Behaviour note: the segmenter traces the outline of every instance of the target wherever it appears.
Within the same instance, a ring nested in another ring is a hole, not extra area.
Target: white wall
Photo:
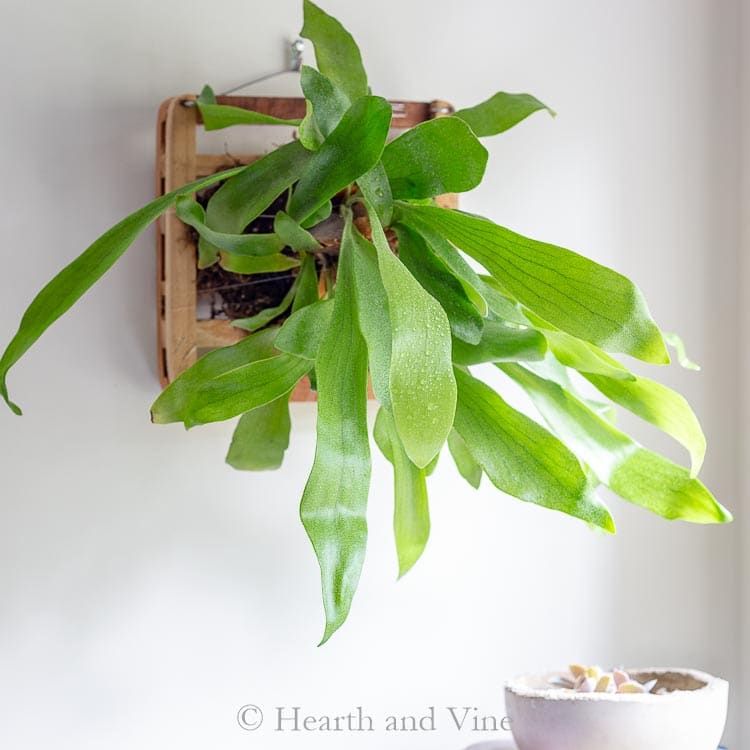
[[[152,232],[146,234],[108,277],[47,335],[11,375],[11,392],[27,411],[22,420],[0,411],[2,478],[0,540],[0,745],[21,748],[242,748],[378,748],[456,750],[482,738],[442,725],[434,736],[245,734],[234,721],[242,704],[302,706],[310,712],[344,713],[360,704],[377,716],[422,711],[426,706],[465,705],[502,715],[502,680],[513,673],[581,661],[695,665],[737,681],[739,674],[739,525],[720,529],[671,525],[613,498],[620,534],[604,539],[570,519],[512,501],[485,486],[477,494],[463,486],[446,458],[432,480],[433,535],[425,558],[396,585],[389,471],[377,458],[371,494],[371,542],[361,586],[348,625],[323,649],[314,648],[323,628],[316,563],[297,517],[297,504],[314,451],[314,407],[295,406],[292,444],[283,473],[240,475],[222,464],[232,426],[216,425],[192,431],[149,425],[148,406],[156,395]],[[462,205],[531,235],[570,246],[637,278],[663,328],[682,331],[702,374],[671,368],[658,375],[687,394],[703,421],[710,445],[703,477],[722,500],[739,512],[736,454],[739,50],[737,1],[729,0],[532,1],[430,3],[379,0],[377,11],[340,0],[325,4],[349,26],[361,44],[374,89],[395,98],[444,98],[465,107],[500,89],[533,91],[560,112],[556,121],[541,115],[493,142],[487,185]],[[147,201],[152,193],[154,118],[160,100],[211,82],[219,89],[280,66],[284,40],[296,33],[302,18],[297,0],[217,2],[49,0],[36,4],[5,0],[0,45],[3,86],[0,156],[4,169],[0,342],[9,339],[28,300],[53,273],[125,212]],[[633,419],[623,422],[642,439],[684,461],[680,450]],[[736,689],[728,740],[738,742],[741,703]],[[258,90],[292,94],[289,77]]]

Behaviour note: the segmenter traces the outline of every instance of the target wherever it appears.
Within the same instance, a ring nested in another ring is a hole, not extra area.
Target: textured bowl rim
[[[582,693],[553,686],[542,688],[533,688],[524,682],[530,678],[541,680],[547,679],[564,674],[559,671],[520,675],[506,681],[504,685],[506,692],[522,698],[531,698],[552,701],[581,701],[585,702],[598,701],[622,703],[647,703],[697,699],[710,692],[726,689],[728,683],[724,680],[699,670],[687,668],[655,667],[627,668],[628,673],[634,674],[646,672],[656,675],[677,674],[691,677],[705,684],[701,687],[691,690],[676,690],[660,695],[648,693]]]

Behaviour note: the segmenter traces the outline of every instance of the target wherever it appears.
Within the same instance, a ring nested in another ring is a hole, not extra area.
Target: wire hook
[[[297,38],[289,44],[289,62],[286,68],[245,82],[219,93],[217,96],[226,96],[258,83],[268,80],[287,73],[300,72],[303,62],[303,56],[305,48],[305,41],[301,38]],[[188,100],[181,103],[185,106],[196,106],[194,101]]]

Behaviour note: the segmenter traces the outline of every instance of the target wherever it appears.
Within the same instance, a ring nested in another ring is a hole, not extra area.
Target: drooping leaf
[[[357,183],[364,197],[375,209],[380,221],[383,226],[389,226],[392,220],[393,208],[393,198],[388,178],[382,163],[379,161],[373,168],[359,177]]]
[[[562,442],[534,421],[512,408],[491,388],[462,370],[457,369],[458,399],[454,428],[463,440],[470,454],[497,488],[516,498],[566,513],[611,532],[615,531],[610,513],[593,493],[577,459]]]
[[[581,393],[572,380],[568,369],[559,362],[549,351],[544,361],[523,361],[525,367],[541,377],[557,383],[565,390],[570,392],[604,420],[613,425],[617,425],[617,411],[613,403],[593,399]]]
[[[391,408],[390,380],[392,339],[388,297],[380,273],[376,251],[373,245],[354,228],[353,233],[354,250],[353,255],[355,293],[360,329],[367,344],[370,373],[374,395],[385,408]]]
[[[338,20],[328,14],[309,0],[304,0],[304,24],[300,34],[313,42],[317,66],[320,72],[336,84],[352,102],[368,93],[367,77],[362,62],[360,51],[354,39]]]
[[[420,235],[407,227],[402,225],[396,228],[399,244],[399,258],[415,278],[428,293],[439,302],[447,314],[452,332],[455,337],[471,344],[479,343],[484,325],[484,320],[468,296],[461,282],[448,270],[443,261],[434,254]]]
[[[321,249],[320,245],[313,235],[303,228],[284,211],[280,211],[275,215],[274,222],[274,231],[285,245],[298,252],[314,252]]]
[[[230,234],[215,231],[206,225],[204,208],[189,196],[182,196],[177,199],[176,206],[176,214],[181,221],[195,229],[201,237],[205,239],[215,247],[235,255],[260,256],[275,254],[282,250],[284,246],[283,240],[275,233],[267,234],[263,233],[249,234]]]
[[[383,455],[393,465],[394,479],[394,530],[399,568],[399,577],[405,575],[413,566],[421,556],[429,538],[430,522],[426,480],[426,469],[416,467],[408,458],[396,430],[392,415],[382,407],[378,413],[374,428],[374,438]]]
[[[684,343],[680,336],[675,333],[670,333],[666,332],[663,334],[665,340],[668,345],[675,349],[680,366],[689,370],[700,371],[701,366],[689,359]]]
[[[431,206],[415,206],[400,203],[400,209],[442,232],[446,238],[483,265],[496,278],[525,306],[557,328],[595,344],[605,350],[626,353],[643,360],[660,364],[667,363],[669,359],[660,331],[650,316],[644,299],[637,287],[627,278],[570,250],[524,237],[480,217]]]
[[[270,125],[297,126],[302,122],[298,119],[282,119],[258,112],[228,105],[214,104],[199,104],[198,105],[205,129],[211,131],[238,125]]]
[[[318,354],[322,340],[330,327],[333,310],[333,299],[326,299],[308,305],[294,312],[284,323],[276,339],[276,347],[280,350],[314,362],[318,358]]]
[[[402,221],[402,217],[396,214],[398,221],[393,228],[397,231],[402,225],[413,232],[418,232],[431,250],[443,263],[448,271],[454,275],[461,283],[467,296],[473,303],[480,315],[484,316],[488,315],[488,306],[482,291],[483,285],[479,276],[458,251],[438,232],[433,231],[429,226],[422,224],[413,224],[407,221]]]
[[[547,347],[545,336],[535,329],[520,329],[495,320],[486,320],[479,342],[474,346],[458,339],[453,340],[453,361],[459,364],[468,366],[488,362],[513,361],[521,360],[526,361],[543,360]]]
[[[191,399],[203,383],[251,362],[266,359],[274,355],[274,345],[279,329],[275,326],[243,339],[235,344],[214,350],[200,358],[189,368],[174,380],[160,395],[151,408],[152,421],[157,424],[182,421],[182,414],[187,410]]]
[[[226,461],[234,469],[252,471],[275,470],[281,466],[285,451],[288,447],[291,425],[289,410],[289,393],[277,399],[248,412],[241,417],[234,431]]]
[[[364,558],[367,535],[366,509],[371,465],[366,421],[367,357],[365,343],[358,328],[353,286],[351,216],[346,221],[339,258],[337,285],[332,321],[322,342],[316,368],[318,379],[318,407],[317,440],[314,464],[301,501],[301,517],[320,564],[326,625],[323,643],[346,621],[358,583]]]
[[[360,176],[374,167],[382,153],[390,126],[391,108],[387,101],[379,97],[364,96],[355,102],[343,116],[337,126],[317,151],[313,152],[306,168],[295,188],[289,203],[287,211],[292,218],[302,223],[341,190],[353,183]]]
[[[300,277],[298,274],[287,293],[278,305],[271,307],[264,308],[259,312],[252,316],[231,321],[232,326],[246,331],[253,332],[267,325],[277,317],[288,310],[297,292]]]
[[[481,182],[487,163],[488,153],[468,126],[462,121],[454,117],[443,117],[424,122],[406,131],[387,145],[383,152],[382,161],[389,180],[394,198],[431,198],[444,193],[465,192],[474,188]]]
[[[183,421],[187,428],[202,424],[230,419],[274,400],[290,392],[299,380],[308,373],[312,366],[310,361],[286,353],[282,353],[268,358],[248,363],[208,381],[203,382],[178,415],[178,421]]]
[[[480,486],[482,475],[482,468],[474,459],[460,435],[454,429],[449,433],[448,442],[449,449],[459,473],[470,485],[476,489]]]
[[[251,164],[236,177],[226,181],[209,200],[206,210],[206,224],[214,230],[226,233],[239,234],[255,219],[280,195],[300,178],[312,156],[297,140],[278,148]]]
[[[625,381],[599,375],[585,374],[586,378],[606,397],[666,432],[683,445],[689,452],[691,459],[691,476],[695,478],[700,470],[706,450],[706,441],[698,419],[684,397],[666,386],[649,379],[640,377]]]
[[[249,275],[260,273],[269,273],[285,271],[300,266],[300,261],[295,258],[279,253],[257,257],[253,256],[236,255],[220,250],[218,254],[219,265],[226,270],[235,273]]]
[[[18,331],[9,344],[0,360],[0,394],[15,414],[21,414],[20,408],[9,400],[6,381],[8,371],[45,331],[49,326],[63,314],[97,281],[109,270],[131,244],[142,230],[174,204],[179,196],[188,195],[204,187],[240,174],[247,168],[239,167],[192,182],[157,199],[122,220],[100,237],[79,256],[61,271],[39,292],[23,315]]]
[[[594,472],[601,481],[623,498],[668,519],[681,519],[696,523],[722,523],[731,520],[731,514],[717,502],[705,486],[685,469],[663,457],[644,448],[591,410],[580,400],[556,383],[540,377],[521,366],[509,363],[498,366],[524,389],[549,425]],[[616,381],[620,385],[631,381]]]
[[[595,374],[621,380],[634,380],[635,376],[623,365],[591,343],[584,341],[562,331],[544,329],[544,334],[548,342],[550,350],[561,364],[586,374]]]
[[[506,292],[498,281],[489,275],[479,274],[481,292],[485,299],[492,316],[496,318],[522,326],[531,327],[531,322],[526,316],[517,302],[508,297]]]
[[[238,107],[218,104],[216,97],[210,86],[206,85],[196,100],[196,104],[199,110],[204,126],[207,131],[220,129],[235,125],[250,124],[248,125],[268,124],[292,126],[298,125],[300,121],[276,118],[262,113],[243,109]]]
[[[478,137],[490,136],[498,134],[511,128],[538,110],[546,109],[554,118],[555,112],[533,96],[526,94],[511,94],[504,92],[498,92],[487,100],[473,107],[457,111],[454,116],[466,122]]]
[[[446,440],[452,426],[455,407],[456,389],[451,360],[451,341],[450,326],[446,315],[439,303],[426,292],[391,251],[374,209],[367,205],[380,274],[388,299],[392,346],[389,377],[392,411],[399,436],[411,461],[419,467],[424,467],[432,460]]]
[[[156,423],[183,422],[187,428],[206,423],[230,419],[270,402],[290,392],[294,386],[312,367],[312,362],[286,353],[276,354],[269,350],[278,330],[273,328],[263,330],[231,346],[209,353],[171,383],[152,406],[152,420]]]
[[[350,102],[347,96],[334,84],[332,80],[313,68],[306,66],[302,66],[300,84],[305,97],[312,106],[312,111],[318,130],[324,139],[330,135],[339,123],[343,115],[350,106]]]

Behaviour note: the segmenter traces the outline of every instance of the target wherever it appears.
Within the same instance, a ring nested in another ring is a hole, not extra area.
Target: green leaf
[[[399,577],[405,575],[422,555],[428,540],[430,531],[430,522],[426,481],[426,470],[415,466],[408,458],[396,430],[392,415],[382,407],[378,413],[374,428],[375,440],[386,459],[393,465],[394,477],[394,530],[399,568]]]
[[[289,394],[286,395],[248,412],[241,417],[235,429],[230,447],[225,461],[235,469],[252,471],[275,470],[281,466],[285,451],[288,447],[291,424],[289,409]]]
[[[318,277],[314,255],[304,254],[301,261],[301,266],[298,278],[298,282],[299,286],[292,305],[292,311],[295,312],[318,301],[319,300]]]
[[[473,107],[457,111],[454,116],[466,122],[477,136],[481,137],[496,135],[511,128],[535,112],[546,108],[551,116],[555,117],[555,112],[533,96],[526,94],[511,94],[503,92],[498,92],[487,100]]]
[[[280,350],[314,362],[318,357],[320,346],[324,336],[330,327],[333,310],[333,299],[327,299],[310,304],[294,312],[284,323],[276,339],[275,345]]]
[[[453,423],[456,394],[456,385],[452,369],[450,324],[440,304],[427,293],[391,251],[374,209],[367,205],[381,278],[387,295],[392,344],[389,381],[393,416],[399,436],[411,461],[419,467],[424,467],[433,459],[445,441]]]
[[[189,196],[182,196],[177,199],[176,206],[176,214],[181,221],[195,229],[200,236],[217,248],[224,250],[234,255],[263,256],[277,253],[284,248],[284,241],[276,234],[228,234],[215,231],[208,227],[205,222],[205,213],[203,207]]]
[[[399,226],[403,226],[410,230],[418,232],[432,251],[443,263],[448,271],[454,275],[461,283],[467,296],[473,303],[480,315],[484,316],[488,315],[488,305],[484,297],[482,281],[474,270],[457,250],[439,233],[432,230],[429,226],[422,223],[406,220],[396,212],[396,216],[399,221],[393,228],[398,230]]]
[[[306,219],[300,222],[300,224],[303,228],[308,229],[315,226],[328,218],[332,212],[332,204],[331,200],[328,200]]]
[[[210,353],[201,359],[169,385],[152,406],[152,420],[156,423],[183,422],[187,428],[202,424],[229,419],[256,408],[287,394],[312,367],[310,361],[284,353],[274,356],[269,350],[278,329],[266,329],[233,345]]]
[[[214,350],[205,355],[179,376],[162,392],[153,405],[151,411],[152,421],[159,424],[182,421],[182,413],[190,409],[190,402],[202,384],[253,361],[266,359],[274,355],[274,344],[279,328],[273,327],[243,339],[236,344]]]
[[[280,315],[287,311],[296,295],[300,276],[298,275],[295,279],[290,288],[279,304],[273,307],[265,308],[255,315],[246,318],[236,319],[231,322],[231,326],[247,331],[252,332],[264,327]]]
[[[50,325],[62,315],[97,281],[113,266],[142,230],[173,205],[179,197],[243,172],[248,167],[239,167],[198,180],[160,197],[122,220],[100,237],[79,256],[55,276],[36,296],[24,314],[18,331],[9,344],[0,360],[0,394],[14,413],[21,415],[21,409],[9,400],[6,382],[8,371],[38,339]]]
[[[454,117],[443,117],[421,123],[408,130],[388,144],[383,152],[382,160],[394,198],[431,198],[444,193],[463,192],[473,189],[480,183],[486,167],[488,152],[465,123]]]
[[[680,519],[697,523],[722,523],[731,520],[731,514],[717,502],[705,486],[685,469],[644,448],[591,410],[580,400],[556,383],[542,378],[515,364],[497,365],[524,389],[549,425],[594,472],[601,481],[624,499],[668,519]],[[617,381],[617,385],[624,385],[631,381]]]
[[[280,253],[257,257],[230,254],[222,250],[219,254],[219,265],[226,270],[235,273],[249,275],[260,273],[267,273],[280,272],[298,267],[301,263],[297,259]]]
[[[226,181],[209,200],[206,210],[206,224],[214,230],[226,233],[239,234],[255,219],[280,195],[301,177],[313,155],[295,140],[278,148],[246,167],[237,177]]]
[[[312,153],[309,163],[294,190],[288,206],[288,212],[291,217],[302,223],[341,190],[352,184],[360,176],[374,167],[380,158],[389,130],[391,118],[391,108],[389,103],[380,97],[364,96],[356,101],[344,115],[338,125],[318,150]]]
[[[326,642],[347,618],[358,583],[364,558],[367,535],[366,509],[371,466],[366,418],[367,376],[367,359],[365,343],[358,329],[353,289],[351,219],[350,214],[346,220],[339,258],[336,294],[332,320],[321,345],[316,367],[318,379],[318,407],[317,440],[314,464],[301,501],[301,517],[320,564],[326,626],[322,642]]]
[[[210,85],[206,84],[197,98],[197,104],[217,104],[217,99],[215,93]]]
[[[486,302],[493,317],[522,326],[530,327],[532,324],[521,309],[519,304],[507,296],[507,292],[503,289],[501,284],[495,279],[490,276],[484,274],[479,276],[480,280],[480,289],[486,300]]]
[[[675,349],[680,366],[687,370],[700,371],[701,367],[697,364],[688,358],[684,343],[680,336],[675,333],[669,333],[665,332],[663,335],[666,342],[669,346]]]
[[[300,120],[292,120],[282,119],[232,106],[218,104],[216,97],[211,87],[206,85],[195,101],[203,119],[204,126],[207,131],[220,129],[234,125],[245,124],[255,125],[260,124],[271,124],[291,126],[299,125]]]
[[[375,209],[380,221],[383,226],[389,226],[392,220],[393,208],[393,198],[387,176],[382,162],[378,162],[373,168],[359,177],[357,183],[364,197]]]
[[[451,210],[428,206],[416,206],[400,203],[400,208],[410,216],[415,216],[444,234],[446,238],[483,265],[522,304],[557,328],[595,344],[605,350],[626,353],[645,361],[662,364],[670,361],[660,331],[650,316],[644,299],[637,287],[627,278],[572,251],[524,237],[482,218]]]
[[[544,332],[550,349],[559,362],[564,365],[585,374],[597,374],[621,380],[635,380],[635,376],[624,366],[594,345],[561,331],[550,330],[545,327]]]
[[[298,119],[282,119],[258,112],[228,105],[214,104],[202,104],[198,100],[198,106],[205,129],[211,131],[238,125],[272,125],[297,126],[302,122]]]
[[[338,20],[329,15],[309,0],[304,0],[304,24],[300,34],[313,42],[317,66],[320,72],[336,84],[352,102],[368,93],[367,77],[363,66],[359,48],[351,35]]]
[[[482,475],[482,468],[474,459],[460,435],[454,429],[449,433],[448,440],[449,449],[459,473],[470,485],[476,489],[480,486]]]
[[[388,297],[380,273],[376,248],[355,229],[353,230],[354,250],[353,257],[355,293],[360,329],[367,344],[370,372],[374,395],[385,408],[391,409],[390,379],[392,339]]]
[[[704,459],[706,447],[706,440],[698,420],[685,398],[678,393],[655,381],[641,377],[628,381],[589,374],[584,375],[603,395],[669,434],[687,449],[691,458],[691,477],[697,476]]]
[[[466,365],[472,365],[488,362],[513,361],[521,360],[526,361],[544,360],[547,344],[544,336],[538,331],[534,329],[522,329],[510,327],[503,322],[494,320],[486,320],[480,340],[476,345],[470,345],[458,339],[454,339],[453,346],[453,359],[457,364]]]
[[[570,377],[568,369],[561,364],[549,351],[544,360],[539,362],[526,361],[523,363],[525,367],[541,377],[555,382],[574,395],[598,415],[611,424],[616,426],[617,420],[617,410],[612,403],[591,399],[581,394],[576,387]]]
[[[396,230],[399,242],[399,258],[424,289],[441,304],[447,315],[452,332],[455,337],[471,344],[477,344],[481,340],[484,320],[467,295],[463,285],[447,268],[441,259],[434,254],[420,235],[401,224]]]
[[[247,363],[201,384],[198,389],[180,413],[178,419],[183,422],[187,428],[202,424],[230,419],[274,400],[290,392],[301,378],[307,374],[313,365],[310,361],[284,353],[267,358]]]
[[[349,98],[327,77],[313,68],[303,65],[301,69],[301,87],[305,97],[311,103],[313,116],[318,129],[324,139],[330,135],[339,123],[343,115],[350,106]],[[362,95],[368,93],[364,91]]]
[[[276,213],[274,220],[274,231],[285,245],[298,252],[314,252],[321,249],[320,245],[313,235],[304,229],[284,211],[280,211]]]
[[[305,116],[300,123],[298,131],[299,140],[306,149],[313,151],[318,149],[323,144],[324,138],[318,126],[314,116],[313,106],[309,100],[306,100],[306,112]]]
[[[458,397],[455,427],[470,453],[498,489],[521,500],[566,513],[613,533],[614,525],[609,512],[593,493],[577,459],[563,443],[531,419],[513,409],[492,389],[466,372],[457,369]]]

